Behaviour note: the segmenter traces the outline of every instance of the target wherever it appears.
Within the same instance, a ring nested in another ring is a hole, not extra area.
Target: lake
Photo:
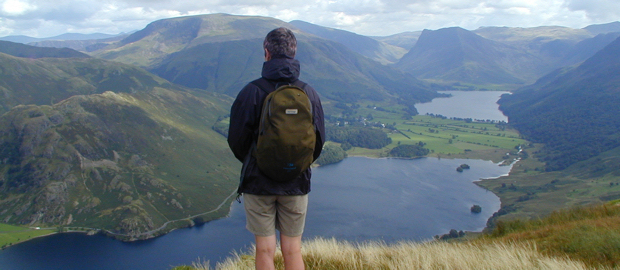
[[[487,219],[500,208],[500,198],[472,183],[483,178],[492,178],[508,174],[511,166],[499,166],[489,161],[475,160],[426,158],[410,160],[400,159],[375,159],[360,157],[350,157],[337,164],[320,167],[313,170],[313,182],[304,239],[320,237],[357,241],[378,240],[390,243],[403,240],[424,241],[453,229],[471,231],[479,231],[484,229]],[[155,239],[126,243],[99,235],[89,236],[82,234],[58,234],[25,242],[0,251],[0,270],[21,269],[169,269],[177,265],[187,265],[193,262],[209,260],[213,264],[229,256],[234,251],[246,251],[253,241],[253,237],[245,228],[245,220],[242,204],[233,201],[229,217],[190,228],[180,229]],[[469,103],[471,107],[484,106],[495,106],[496,99],[485,103]],[[472,214],[469,209],[475,204],[482,206],[482,213]],[[470,165],[471,169],[458,173],[455,168],[464,163]],[[433,110],[435,114],[449,115]],[[473,116],[454,115],[464,118]]]
[[[448,98],[437,98],[428,103],[416,104],[415,106],[421,116],[428,113],[439,114],[447,117],[468,118],[483,120],[491,120],[508,122],[508,118],[498,109],[499,105],[496,103],[502,94],[509,94],[509,92],[491,91],[437,91],[441,93],[451,94],[452,96]]]
[[[435,235],[447,233],[450,229],[478,231],[484,229],[487,219],[500,208],[500,198],[472,183],[477,180],[505,175],[510,171],[510,166],[499,166],[489,161],[475,160],[427,158],[413,160],[395,159],[375,159],[359,157],[350,157],[339,163],[314,169],[313,188],[311,193],[305,235],[306,239],[316,237],[332,237],[351,241],[381,240],[389,243],[404,240],[418,241],[431,239]],[[125,243],[102,236],[87,236],[83,234],[59,234],[22,243],[0,252],[0,264],[3,270],[18,269],[169,269],[174,265],[189,264],[200,259],[216,262],[228,257],[233,250],[245,251],[254,239],[245,229],[245,222],[242,204],[233,202],[230,217],[191,228],[177,230],[157,238],[139,242]],[[468,163],[472,168],[461,173],[455,170],[462,163]],[[482,206],[482,212],[478,214],[470,213],[470,207],[475,204]]]

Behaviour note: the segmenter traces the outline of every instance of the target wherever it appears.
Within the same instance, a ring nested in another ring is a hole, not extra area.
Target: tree
[[[409,145],[405,144],[403,145],[399,145],[390,150],[389,155],[395,157],[411,158],[415,157],[419,157],[427,155],[429,153],[429,149],[427,149],[418,144],[414,145]]]
[[[334,144],[326,144],[323,149],[320,156],[315,162],[320,165],[324,165],[336,163],[342,161],[345,157],[346,159],[347,155],[345,151],[340,147]]]

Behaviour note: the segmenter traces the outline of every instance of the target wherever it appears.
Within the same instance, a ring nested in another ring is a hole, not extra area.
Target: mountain
[[[393,68],[382,65],[350,50],[344,45],[303,32],[293,25],[271,18],[214,14],[208,15],[175,18],[157,21],[117,43],[93,52],[94,56],[141,66],[170,81],[189,87],[204,89],[233,96],[248,82],[260,76],[260,69],[264,60],[262,46],[262,42],[266,33],[275,28],[285,26],[294,30],[298,40],[298,51],[296,56],[302,64],[302,79],[313,85],[324,98],[347,102],[355,102],[361,99],[382,100],[396,96],[411,108],[414,102],[427,101],[437,96],[427,85]]]
[[[411,50],[416,43],[420,36],[423,31],[410,31],[388,36],[382,36],[372,37],[375,39],[391,45],[397,46],[406,49],[407,51]]]
[[[21,43],[25,44],[30,42],[34,42],[40,40],[37,38],[35,38],[23,35],[13,35],[15,36],[10,36],[0,37],[0,40],[5,41],[7,41],[17,43]]]
[[[6,112],[0,116],[0,210],[0,222],[36,226],[59,226],[101,228],[109,235],[127,240],[148,238],[178,228],[224,216],[229,211],[225,205],[231,201],[236,187],[239,164],[228,148],[224,137],[211,128],[228,111],[233,99],[224,95],[193,90],[176,85],[134,66],[92,58],[55,58],[29,59],[0,54],[1,86],[4,96],[9,95],[13,101],[27,105],[4,104]]]
[[[67,48],[73,49],[79,51],[90,52],[106,46],[111,43],[119,41],[125,38],[131,34],[120,34],[118,35],[104,38],[88,39],[73,39],[53,40],[55,39],[37,41],[33,42],[29,42],[28,45],[40,47]]]
[[[43,48],[26,45],[19,43],[12,42],[6,41],[0,41],[0,53],[11,55],[17,57],[37,59],[38,58],[90,58],[90,56],[84,53],[70,49],[66,48]]]
[[[424,30],[413,49],[406,54],[396,65],[399,69],[410,73],[419,78],[437,80],[463,82],[477,84],[522,84],[528,81],[536,79],[540,71],[536,64],[537,58],[533,55],[495,41],[486,39],[462,28],[454,27],[432,31]]]
[[[148,68],[156,65],[170,54],[194,47],[201,44],[253,39],[263,39],[265,34],[272,29],[285,25],[286,23],[272,18],[248,16],[236,16],[224,14],[205,15],[173,18],[159,20],[151,23],[143,29],[136,32],[118,42],[93,52],[93,55],[104,59],[113,60]]]
[[[324,27],[297,20],[298,21],[291,21],[290,24],[305,32],[318,36],[322,38],[337,42],[344,45],[351,50],[383,64],[398,62],[397,61],[408,51],[403,48],[378,41],[378,40],[346,31],[337,29]]]
[[[302,73],[301,78],[315,87],[323,97],[345,102],[356,102],[361,99],[380,100],[386,99],[389,93],[404,92],[404,97],[410,94],[414,100],[429,100],[436,96],[433,92],[429,90],[420,82],[399,72],[365,58],[347,49],[343,45],[333,42],[312,38],[308,39],[302,36],[298,40],[298,49],[297,58],[302,64]],[[156,68],[151,69],[152,72],[175,83],[190,87],[225,93],[233,97],[247,82],[259,77],[263,59],[261,48],[262,39],[249,40],[202,44],[171,55]]]
[[[556,26],[543,26],[539,27],[528,28],[508,27],[486,27],[475,30],[476,34],[491,40],[497,41],[536,56],[541,60],[537,65],[541,67],[542,75],[561,67],[579,64],[595,54],[599,50],[606,46],[617,37],[617,34],[604,33],[599,36],[587,30]]]
[[[100,33],[87,34],[73,33],[67,33],[52,37],[42,38],[35,38],[21,35],[17,36],[10,36],[0,37],[0,40],[26,44],[33,42],[39,42],[49,40],[54,40],[58,41],[67,40],[85,40],[104,39],[114,37],[115,35],[104,34]]]
[[[584,28],[583,29],[595,35],[601,34],[605,34],[615,32],[620,32],[620,21],[605,24],[601,24],[591,25]]]
[[[591,57],[608,45],[620,36],[620,32],[610,32],[612,33],[599,34],[594,37],[582,40],[571,47],[568,51],[564,52],[561,60],[559,60],[556,66],[560,67],[567,66],[571,66],[582,62]]]
[[[595,36],[586,30],[582,29],[575,29],[567,27],[553,26],[541,26],[539,27],[524,28],[518,27],[483,27],[473,31],[473,32],[487,39],[496,41],[518,48],[526,50],[531,53],[537,54],[545,44],[552,42],[571,43],[573,44],[585,39]]]
[[[574,69],[559,70],[542,78],[534,85],[515,91],[513,95],[504,96],[499,102],[500,108],[509,118],[510,123],[531,141],[545,143],[545,149],[539,154],[541,159],[546,162],[548,170],[561,170],[577,162],[594,157],[603,152],[620,146],[620,118],[616,117],[620,114],[620,97],[619,93],[620,85],[620,37]]]

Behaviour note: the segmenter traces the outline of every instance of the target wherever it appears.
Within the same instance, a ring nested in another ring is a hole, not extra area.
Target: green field
[[[5,224],[0,223],[0,248],[5,248],[12,245],[25,241],[38,237],[55,233],[58,231],[55,229],[37,229],[33,228],[16,226]]]
[[[359,156],[385,157],[391,149],[400,144],[416,144],[422,141],[430,151],[430,157],[478,158],[499,161],[507,152],[514,151],[517,146],[529,143],[520,137],[518,132],[497,123],[485,122],[469,122],[462,120],[455,120],[423,115],[419,115],[406,119],[398,105],[391,104],[385,105],[389,110],[380,110],[373,104],[362,104],[356,109],[357,115],[372,116],[372,120],[366,122],[379,123],[395,127],[395,130],[388,133],[393,142],[384,148],[378,150],[355,148],[348,151],[348,155]]]
[[[502,207],[500,220],[526,219],[537,218],[547,215],[554,211],[584,205],[597,204],[609,201],[620,199],[620,176],[615,170],[620,159],[620,150],[616,149],[611,150],[591,159],[577,163],[562,171],[554,171],[548,172],[544,171],[544,164],[536,159],[534,153],[540,150],[541,145],[531,145],[524,148],[525,152],[534,157],[521,160],[513,166],[509,176],[496,179],[484,179],[477,184],[493,192],[501,198]]]

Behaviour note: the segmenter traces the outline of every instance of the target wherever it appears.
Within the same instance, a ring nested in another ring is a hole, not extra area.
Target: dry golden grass
[[[302,251],[307,269],[357,270],[362,269],[454,269],[462,270],[481,269],[620,269],[620,201],[614,201],[605,204],[588,206],[554,212],[545,218],[527,221],[519,220],[500,222],[492,234],[461,242],[452,242],[434,241],[425,243],[403,242],[391,245],[376,242],[356,243],[319,238],[312,240],[304,241]],[[238,254],[217,265],[215,269],[254,269],[254,257],[250,254]],[[210,270],[209,264],[197,262],[191,267],[176,270],[195,269]],[[276,269],[283,269],[282,255],[278,253],[276,257]]]
[[[473,242],[459,243],[433,242],[423,243],[414,243],[406,242],[390,245],[375,242],[357,243],[318,238],[304,243],[302,251],[307,270],[318,269],[351,270],[368,269],[456,269],[462,270],[473,269],[556,269],[568,270],[573,269],[589,269],[584,263],[570,260],[565,257],[553,257],[542,255],[536,248],[534,244],[522,243],[494,243],[474,244]],[[254,269],[254,260],[252,255],[242,255],[238,254],[215,266],[217,270],[235,270]],[[281,254],[276,254],[276,269],[284,269]],[[207,263],[195,263],[192,268],[206,270],[211,269]]]

